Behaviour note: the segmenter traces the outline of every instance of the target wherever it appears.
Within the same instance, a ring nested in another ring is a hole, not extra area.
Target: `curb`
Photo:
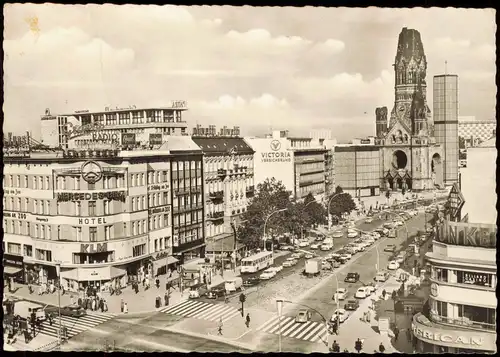
[[[211,340],[241,348],[251,351],[255,351],[255,346],[251,346],[245,343],[238,342],[226,339],[211,335],[206,335],[202,334],[174,328],[170,327],[161,328],[162,330],[174,333],[182,334],[188,336]]]

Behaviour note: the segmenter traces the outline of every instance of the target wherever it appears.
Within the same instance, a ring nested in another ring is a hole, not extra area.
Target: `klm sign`
[[[107,252],[107,243],[97,243],[93,244],[81,244],[81,247],[80,252],[83,253],[96,253]]]

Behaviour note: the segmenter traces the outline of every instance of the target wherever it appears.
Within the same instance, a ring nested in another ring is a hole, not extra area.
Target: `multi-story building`
[[[340,186],[344,192],[350,193],[354,197],[378,196],[380,193],[380,148],[374,144],[374,138],[352,140],[352,144],[338,144],[334,147],[335,165],[335,185]]]
[[[165,135],[187,135],[187,122],[183,120],[183,112],[187,110],[187,101],[172,101],[171,107],[143,108],[138,108],[134,106],[127,108],[112,108],[108,107],[103,111],[80,110],[70,114],[51,114],[50,109],[46,109],[45,115],[41,116],[41,128],[42,144],[52,147],[69,148],[68,141],[73,138],[88,133],[92,133],[94,141],[105,141],[117,147],[122,144],[119,140],[122,134],[135,134],[136,144],[146,148],[161,143],[161,137]],[[76,144],[83,148],[88,146],[87,141],[77,141]]]
[[[466,117],[458,117],[458,136],[464,139],[466,143],[466,147],[474,146],[489,139],[495,135],[497,123],[496,119],[490,120],[475,120],[474,118]]]
[[[291,191],[294,196],[299,199],[305,198],[310,193],[314,194],[315,198],[321,200],[324,196],[326,189],[325,179],[326,173],[326,155],[328,151],[323,144],[311,138],[307,138],[289,137],[287,131],[275,131],[266,138],[260,138],[246,137],[245,139],[255,152],[254,157],[255,179],[255,184],[262,182],[268,178],[274,178],[284,184],[287,189]]]
[[[63,144],[69,149],[61,149],[48,146],[35,150],[4,152],[4,220],[3,218],[5,262],[7,275],[21,275],[25,280],[43,282],[55,278],[57,263],[61,266],[62,283],[71,291],[88,286],[124,285],[133,277],[146,273],[159,274],[166,272],[167,267],[195,256],[204,257],[203,153],[188,136],[162,136],[156,139],[156,150],[141,149],[132,133],[121,133],[117,139],[107,133],[86,131],[80,135],[70,136]]]
[[[426,260],[431,264],[431,294],[429,298],[430,314],[420,313],[414,316],[412,326],[417,352],[425,353],[495,353],[497,349],[496,344],[496,312],[497,302],[496,295],[497,275],[496,252],[497,219],[495,187],[496,154],[495,138],[481,146],[469,149],[468,165],[461,175],[461,188],[455,183],[450,194],[451,215],[440,225],[434,240],[432,251],[426,254]]]
[[[245,212],[248,204],[248,199],[252,197],[255,191],[253,172],[253,156],[254,152],[241,137],[207,137],[193,136],[192,140],[200,147],[204,154],[205,200],[206,226],[205,230],[207,239],[214,239],[223,238],[233,234],[231,223],[238,224],[240,215]]]
[[[376,108],[376,128],[377,138],[376,142],[380,147],[381,154],[380,189],[396,190],[409,189],[418,191],[430,189],[443,185],[443,150],[433,137],[432,126],[429,121],[431,113],[426,101],[426,78],[427,62],[422,40],[419,31],[412,29],[403,28],[399,36],[398,45],[394,64],[395,84],[395,95],[393,108],[390,113],[389,122],[387,107]]]
[[[443,177],[445,185],[450,185],[458,181],[459,144],[458,139],[458,120],[459,100],[458,77],[457,75],[446,74],[434,76],[433,81],[433,109],[434,135],[437,144],[442,145],[444,162],[443,169]]]
[[[212,137],[219,136],[228,137],[226,136],[235,137],[239,137],[240,135],[240,130],[239,126],[235,126],[232,128],[227,128],[225,125],[224,127],[220,129],[219,133],[216,132],[216,126],[214,125],[210,125],[207,127],[201,127],[201,125],[197,125],[193,130],[193,136],[199,136],[197,137],[206,136]]]

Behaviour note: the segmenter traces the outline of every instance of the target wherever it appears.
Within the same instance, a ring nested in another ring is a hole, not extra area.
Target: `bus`
[[[271,266],[274,262],[273,251],[264,251],[259,253],[258,253],[243,259],[242,258],[241,273],[254,273],[261,270],[265,269]]]

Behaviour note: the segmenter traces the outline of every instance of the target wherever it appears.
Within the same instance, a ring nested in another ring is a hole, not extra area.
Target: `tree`
[[[459,136],[459,149],[465,149],[466,147],[465,138],[461,136]]]
[[[273,214],[268,220],[270,214],[280,209],[289,208],[291,203],[290,198],[291,192],[286,190],[282,182],[272,178],[264,181],[257,186],[256,194],[249,205],[247,210],[242,216],[243,224],[239,227],[238,232],[239,240],[251,249],[263,246],[264,226],[267,219],[266,235],[278,235],[287,232],[287,221],[285,212]]]
[[[349,213],[355,209],[356,205],[352,197],[349,193],[341,193],[332,198],[330,197],[331,200],[329,204],[330,206],[330,213],[332,216],[336,216],[340,218],[345,213]]]
[[[308,226],[313,226],[321,224],[327,224],[327,213],[325,207],[321,204],[316,201],[312,193],[309,193],[304,200],[304,202],[306,213],[309,219],[308,222]]]

